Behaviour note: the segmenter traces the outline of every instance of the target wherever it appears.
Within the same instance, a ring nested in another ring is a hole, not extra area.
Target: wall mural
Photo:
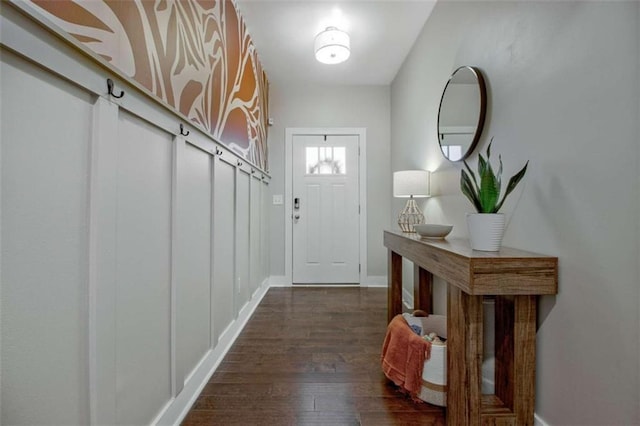
[[[247,160],[267,171],[267,150],[268,82],[243,19],[232,0],[30,0],[50,20],[91,50],[147,89],[153,94],[205,129],[216,139]]]

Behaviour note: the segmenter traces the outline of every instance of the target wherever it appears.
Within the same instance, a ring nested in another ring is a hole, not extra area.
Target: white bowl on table
[[[452,225],[434,224],[421,224],[417,225],[414,225],[414,230],[423,238],[443,238],[447,236],[451,231],[453,227]]]

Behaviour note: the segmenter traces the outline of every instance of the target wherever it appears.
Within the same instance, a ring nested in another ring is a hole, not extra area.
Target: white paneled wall
[[[117,156],[116,239],[116,302],[115,306],[116,328],[116,424],[147,424],[156,416],[159,407],[171,397],[170,369],[171,363],[171,254],[172,140],[171,135],[121,110],[118,117]]]
[[[176,145],[178,153],[183,153],[177,159],[176,226],[178,230],[176,237],[178,248],[175,252],[175,280],[181,284],[177,289],[176,295],[177,373],[177,386],[180,391],[184,382],[198,363],[204,357],[211,346],[211,333],[213,328],[211,320],[212,304],[211,274],[212,260],[212,157],[207,153],[190,144],[181,141]]]
[[[12,55],[3,53],[0,68],[0,82],[2,113],[0,130],[1,150],[1,272],[2,388],[2,424],[46,423],[54,419],[60,424],[85,423],[89,420],[87,367],[89,350],[87,337],[88,267],[88,208],[89,140],[91,129],[92,96],[70,84],[58,80]]]
[[[270,240],[270,216],[269,216],[271,200],[271,195],[269,187],[269,182],[263,179],[261,186],[260,204],[261,208],[260,220],[260,251],[259,255],[261,263],[260,278],[270,276],[270,258],[269,254]]]
[[[261,283],[263,275],[262,267],[263,267],[261,252],[261,242],[260,235],[262,231],[261,220],[261,214],[267,209],[262,208],[262,198],[261,194],[262,190],[261,180],[253,173],[250,182],[250,192],[249,203],[250,223],[249,228],[250,232],[249,241],[249,264],[250,294],[252,295],[257,291]]]
[[[238,167],[236,178],[236,251],[236,315],[242,310],[248,301],[250,296],[249,283],[249,199],[250,194],[249,190],[250,178],[249,174],[242,167]]]
[[[2,123],[0,127],[0,237],[1,333],[1,424],[170,424],[179,422],[267,290],[268,230],[264,213],[269,196],[268,177],[184,122],[191,134],[182,137],[177,127],[181,119],[121,81],[116,83],[126,96],[118,101],[105,94],[107,73],[62,43],[42,32],[33,44],[25,40],[38,31],[27,19],[2,10],[0,80]],[[53,60],[38,64],[42,40],[47,40],[48,49],[60,51]],[[86,68],[86,75],[74,75],[72,84],[65,77],[67,72],[77,73]]]
[[[235,166],[222,159],[217,159],[215,166],[215,180],[217,184],[214,189],[214,230],[213,238],[214,258],[213,304],[219,303],[218,309],[214,310],[214,330],[215,328],[216,343],[232,323],[236,315],[235,278],[235,231],[235,183],[236,177]]]

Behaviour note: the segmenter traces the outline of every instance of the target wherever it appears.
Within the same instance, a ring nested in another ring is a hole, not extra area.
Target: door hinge
[[[359,204],[358,209],[358,213],[361,214],[361,207]]]
[[[359,264],[359,274],[361,271],[361,264]]]

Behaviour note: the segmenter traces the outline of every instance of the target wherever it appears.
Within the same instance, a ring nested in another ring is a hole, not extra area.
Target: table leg
[[[426,270],[414,264],[414,310],[421,309],[429,314],[433,313],[433,292],[432,288],[433,284],[433,274]]]
[[[397,315],[402,313],[402,256],[388,249],[388,300],[387,309],[388,323]]]
[[[536,313],[536,296],[496,296],[496,350],[495,381],[496,385],[495,394],[501,400],[505,407],[511,410],[515,416],[516,424],[521,425],[533,425],[534,419],[535,393],[535,355]]]
[[[481,374],[483,343],[483,297],[469,295],[452,285],[448,285],[447,305],[448,309],[447,322],[447,425],[467,425],[472,426],[481,424]]]

